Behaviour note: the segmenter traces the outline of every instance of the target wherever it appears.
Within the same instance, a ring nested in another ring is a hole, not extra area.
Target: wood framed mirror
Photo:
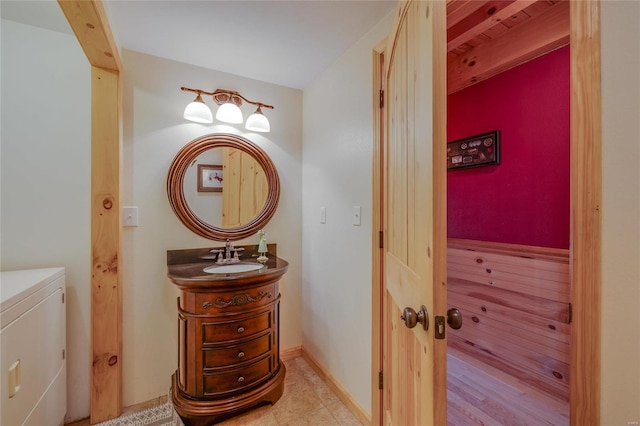
[[[201,236],[212,240],[223,241],[227,239],[237,240],[256,233],[267,224],[274,214],[278,204],[280,192],[280,184],[275,166],[265,151],[249,140],[233,134],[216,133],[202,136],[191,141],[177,153],[169,169],[167,180],[167,193],[171,207],[179,219],[188,229]],[[202,188],[217,188],[214,192]]]

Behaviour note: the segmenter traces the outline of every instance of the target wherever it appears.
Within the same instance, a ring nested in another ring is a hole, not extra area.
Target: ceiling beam
[[[462,20],[487,3],[476,0],[447,0],[447,30]]]
[[[569,2],[562,1],[552,6],[545,12],[510,30],[502,36],[488,41],[470,50],[459,56],[449,57],[448,64],[448,94],[452,93],[479,82],[565,45],[569,43],[570,20],[569,15]]]
[[[469,41],[503,21],[525,9],[538,0],[513,0],[511,1],[489,1],[459,22],[451,27],[447,30],[447,51],[452,50]]]
[[[119,71],[121,68],[121,62],[118,50],[110,28],[104,7],[101,1],[97,0],[88,1],[76,0],[57,0],[60,6],[88,59],[92,66],[108,70]]]

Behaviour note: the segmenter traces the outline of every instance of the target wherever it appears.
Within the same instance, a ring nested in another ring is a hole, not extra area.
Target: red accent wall
[[[570,226],[570,60],[567,46],[456,93],[448,96],[448,142],[497,129],[501,132],[501,164],[448,172],[448,237],[502,242],[568,249]]]

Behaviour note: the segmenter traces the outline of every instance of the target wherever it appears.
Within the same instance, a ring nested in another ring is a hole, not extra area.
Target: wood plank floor
[[[502,425],[509,426],[539,426],[544,425],[563,426],[569,424],[569,405],[567,401],[561,401],[524,384],[517,379],[451,348],[448,352],[448,380],[447,385],[448,407],[448,425],[453,426],[475,426],[479,425],[492,426]]]

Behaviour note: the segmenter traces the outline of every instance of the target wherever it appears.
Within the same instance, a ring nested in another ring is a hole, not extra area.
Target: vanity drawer
[[[271,355],[253,364],[240,368],[226,371],[222,373],[204,373],[203,378],[203,390],[205,396],[212,396],[242,389],[250,386],[260,381],[268,378],[273,373]]]
[[[208,345],[224,343],[231,340],[243,339],[256,334],[269,330],[273,325],[273,320],[272,311],[267,311],[257,316],[231,320],[227,321],[205,322],[202,323],[202,341],[203,345]]]
[[[270,284],[246,289],[235,292],[230,291],[222,293],[201,293],[196,295],[195,310],[195,314],[215,314],[222,313],[241,312],[267,305],[276,301],[278,296],[277,283]]]
[[[264,355],[270,352],[272,348],[271,341],[272,335],[268,334],[261,337],[235,346],[216,349],[203,349],[203,368],[208,369],[227,366],[235,364],[244,363]]]

